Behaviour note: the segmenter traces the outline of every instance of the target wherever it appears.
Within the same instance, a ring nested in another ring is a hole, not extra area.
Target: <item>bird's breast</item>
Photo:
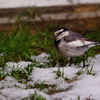
[[[89,49],[86,47],[72,47],[67,44],[68,43],[62,42],[58,45],[58,49],[57,49],[60,54],[65,57],[76,57],[84,54],[85,51]]]

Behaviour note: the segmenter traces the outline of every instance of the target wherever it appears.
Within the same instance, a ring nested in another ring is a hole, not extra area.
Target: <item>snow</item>
[[[67,64],[65,67],[60,67],[60,69],[61,73],[65,73],[63,75],[63,77],[59,77],[57,78],[56,72],[58,71],[58,67],[46,68],[40,68],[34,67],[34,68],[31,74],[28,78],[28,80],[26,83],[22,83],[10,76],[5,77],[5,79],[1,80],[0,83],[0,99],[3,100],[19,100],[26,97],[29,97],[30,94],[34,94],[34,91],[37,91],[37,94],[41,95],[47,99],[45,100],[77,100],[78,97],[80,97],[80,100],[84,100],[88,99],[99,100],[100,98],[100,56],[99,54],[92,58],[88,58],[88,60],[90,63],[89,67],[87,69],[87,67],[83,69],[80,67],[82,64],[81,62],[80,66],[75,65],[73,64],[70,68]],[[8,62],[6,68],[5,73],[6,71],[10,73],[12,69],[12,67],[16,69],[17,68],[22,68],[23,71],[25,67],[27,67],[28,64],[32,64],[32,62],[21,61],[21,62],[16,63],[12,62]],[[33,56],[31,57],[37,61],[42,62],[42,64],[45,64],[47,59],[47,63],[49,61],[48,59],[49,55],[45,53],[43,53],[38,56]],[[50,85],[56,85],[56,87],[52,88],[53,87],[46,88],[42,90],[41,90],[37,88],[27,88],[27,86],[34,86],[35,83],[39,83],[42,84],[42,83]],[[63,89],[63,91],[59,92],[54,92],[56,93],[49,94],[48,89],[52,89],[56,90]],[[82,70],[82,74],[78,76],[76,73],[81,70]],[[65,80],[64,77],[66,78],[66,77],[73,81],[68,82],[68,80]],[[87,74],[88,70],[91,74]],[[92,71],[90,71],[91,69],[92,68],[93,68]],[[96,74],[93,75],[93,72],[94,73]],[[43,63],[42,61],[43,59]]]
[[[24,89],[25,88],[25,84],[21,84],[17,82],[18,81],[10,76],[7,76],[4,80],[0,81],[0,88],[8,88],[15,87],[13,86],[19,87]]]
[[[29,64],[33,64],[31,62],[21,61],[17,63],[13,62],[9,62],[5,64],[7,65],[5,70],[8,72],[12,71],[13,70],[19,69],[23,69],[29,65]]]
[[[100,0],[42,0],[42,3],[41,0],[0,0],[0,8],[9,8],[24,7],[28,7],[33,6],[40,7],[47,6],[51,6],[66,5],[70,5],[85,4],[93,4],[98,3],[96,4],[100,3]]]
[[[31,58],[34,62],[34,60],[38,62],[43,65],[44,65],[48,62],[50,62],[50,60],[48,60],[49,54],[43,53],[39,54],[41,55],[35,56],[31,56]]]

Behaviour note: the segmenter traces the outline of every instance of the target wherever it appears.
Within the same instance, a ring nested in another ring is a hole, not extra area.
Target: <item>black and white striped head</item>
[[[57,41],[63,38],[64,37],[69,35],[69,33],[67,29],[65,28],[57,28],[59,29],[55,30],[54,35],[54,39]]]

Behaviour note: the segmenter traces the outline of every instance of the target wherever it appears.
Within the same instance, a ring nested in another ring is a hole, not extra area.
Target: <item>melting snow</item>
[[[5,100],[19,100],[23,98],[28,97],[29,95],[34,93],[34,91],[38,91],[36,92],[41,95],[47,99],[48,100],[77,100],[77,99],[79,96],[81,100],[91,99],[96,100],[100,100],[100,56],[99,54],[92,58],[88,58],[89,61],[90,59],[90,64],[88,68],[89,69],[85,68],[82,70],[83,72],[80,76],[76,75],[76,73],[82,69],[81,67],[74,65],[73,65],[70,67],[66,65],[66,66],[62,68],[61,66],[60,71],[64,73],[64,77],[66,77],[70,79],[77,77],[77,79],[73,81],[69,82],[68,82],[63,78],[61,77],[57,78],[57,76],[55,72],[56,71],[58,70],[58,67],[48,68],[40,68],[34,67],[34,68],[31,74],[28,78],[29,80],[28,79],[27,85],[26,84],[19,83],[18,81],[10,76],[8,76],[3,80],[0,81],[0,99]],[[28,85],[33,85],[37,82],[38,83],[43,83],[50,85],[56,85],[56,89],[68,89],[59,93],[57,92],[53,94],[49,95],[45,89],[41,91],[40,90],[36,88],[37,89],[26,89],[26,87]],[[18,63],[10,62],[7,63],[7,67],[5,71],[11,72],[11,67],[18,68],[16,67],[20,67],[23,69],[29,64],[33,63],[32,62],[28,62],[22,61]],[[42,53],[42,54],[36,57],[36,56],[31,58],[43,63],[47,61],[48,63],[48,55],[44,53]],[[90,73],[96,73],[94,76],[92,75],[87,74],[87,70],[91,70],[92,66],[93,66],[92,72]]]

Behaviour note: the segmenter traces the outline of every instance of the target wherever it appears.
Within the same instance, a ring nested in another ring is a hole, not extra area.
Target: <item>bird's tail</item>
[[[91,47],[97,46],[95,45],[100,45],[100,42],[94,42],[88,45],[89,49]]]

